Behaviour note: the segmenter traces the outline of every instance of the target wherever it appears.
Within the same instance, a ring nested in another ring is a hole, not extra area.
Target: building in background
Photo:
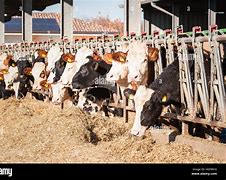
[[[45,13],[33,12],[32,15],[32,33],[33,31],[32,38],[34,42],[36,42],[52,40],[56,41],[60,40],[60,14],[56,13]],[[74,17],[73,24],[73,38],[74,40],[79,39],[79,40],[84,39],[95,38],[104,34],[108,36],[114,36],[114,34],[119,34],[118,30],[112,29],[114,28],[105,27],[95,23],[82,20],[75,18]],[[14,16],[11,20],[5,23],[5,43],[14,43],[21,42],[22,36],[22,20],[21,16]]]
[[[184,31],[191,31],[193,26],[201,26],[202,30],[207,30],[209,25],[217,24],[219,28],[226,28],[226,1],[224,0],[124,0],[125,4],[125,9],[124,13],[125,17],[124,26],[125,34],[133,32],[140,34],[144,31],[148,34],[153,34],[154,31],[161,31],[165,29],[172,29],[173,32],[178,25],[183,25]]]

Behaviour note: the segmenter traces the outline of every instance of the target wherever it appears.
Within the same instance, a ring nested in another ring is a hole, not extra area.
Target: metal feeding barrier
[[[188,134],[188,122],[197,123],[219,128],[226,128],[226,109],[225,78],[222,72],[222,65],[226,58],[226,53],[223,58],[222,48],[226,42],[226,29],[218,29],[216,25],[210,26],[208,30],[202,31],[200,26],[193,27],[192,32],[183,32],[183,26],[178,26],[174,34],[169,28],[161,34],[155,30],[152,36],[144,33],[137,37],[135,33],[132,33],[128,36],[120,37],[116,35],[113,37],[102,36],[95,39],[92,38],[79,41],[70,42],[65,39],[59,42],[52,42],[54,41],[35,43],[25,43],[6,45],[0,45],[0,53],[5,52],[18,56],[30,56],[34,55],[35,51],[39,49],[49,50],[53,45],[58,44],[63,51],[75,54],[80,47],[87,47],[93,50],[98,51],[101,56],[105,53],[117,51],[118,48],[135,40],[145,42],[149,45],[159,49],[159,60],[154,64],[155,78],[163,71],[163,62],[161,54],[161,49],[164,48],[166,57],[166,66],[174,61],[176,55],[178,56],[179,62],[180,89],[181,97],[181,101],[184,106],[181,114],[175,114],[169,113],[163,114],[163,117],[173,118],[182,121],[182,130],[183,134]],[[115,105],[124,109],[124,117],[127,122],[128,120],[128,111],[135,111],[127,106],[127,101],[118,87],[117,99],[122,101],[122,103],[115,102]],[[209,50],[209,52],[203,47],[207,45]],[[211,64],[209,68],[204,64],[209,64]]]

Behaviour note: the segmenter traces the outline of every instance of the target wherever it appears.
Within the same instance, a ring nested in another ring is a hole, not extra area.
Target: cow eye
[[[146,59],[145,58],[143,62],[146,62],[148,60]]]
[[[81,71],[81,73],[84,75],[88,73],[86,72],[88,72],[86,68],[83,68]]]
[[[152,106],[150,105],[146,108],[149,110],[153,109],[152,108]]]

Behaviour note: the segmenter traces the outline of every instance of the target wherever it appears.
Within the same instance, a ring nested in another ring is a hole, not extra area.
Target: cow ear
[[[103,56],[103,60],[108,64],[112,64],[112,63],[113,57],[112,59],[113,54],[111,53],[107,53]]]
[[[5,58],[7,59],[4,59],[3,63],[6,67],[7,66],[9,65],[9,61],[13,58],[11,57],[13,56],[9,55]]]
[[[122,52],[118,52],[113,54],[113,59],[122,63],[125,63],[126,62],[126,58],[128,53],[128,50],[126,53]]]
[[[148,50],[148,60],[153,61],[153,62],[158,60],[159,56],[159,50],[157,48],[149,47]]]
[[[47,51],[40,49],[38,52],[38,56],[42,58],[46,58],[48,53],[47,52]]]
[[[1,68],[0,73],[5,74],[9,73],[8,69],[2,69]]]
[[[41,85],[42,89],[47,90],[51,88],[51,84],[46,81],[48,80],[44,80],[40,82],[40,87]]]
[[[65,62],[70,63],[76,62],[75,61],[75,55],[72,55],[71,53],[67,53],[63,55],[62,58]]]
[[[26,69],[25,67],[23,71],[24,73],[24,74],[28,75],[32,75],[32,68],[30,67],[26,67]]]
[[[168,98],[167,95],[165,95],[162,97],[162,101],[160,102],[165,103],[166,102]]]

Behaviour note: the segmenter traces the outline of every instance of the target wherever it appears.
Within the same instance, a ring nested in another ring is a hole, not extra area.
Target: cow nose
[[[134,76],[135,81],[137,78],[138,80],[138,75]]]

